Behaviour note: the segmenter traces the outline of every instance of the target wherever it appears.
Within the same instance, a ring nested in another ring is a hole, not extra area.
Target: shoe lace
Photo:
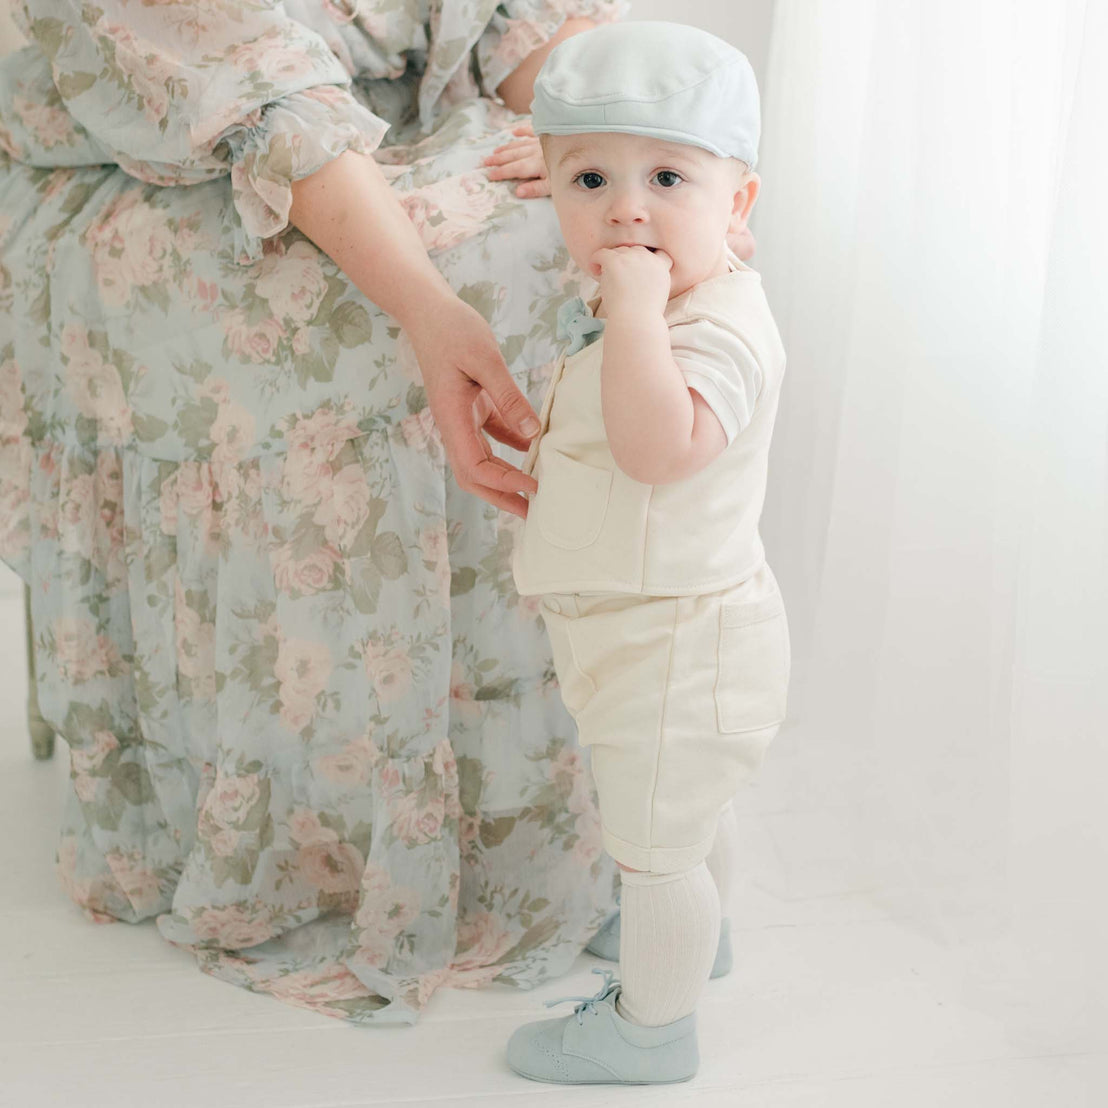
[[[596,1004],[605,997],[611,986],[614,971],[597,967],[593,967],[592,972],[604,974],[604,983],[600,990],[593,996],[589,997],[583,996],[575,996],[546,1001],[544,1006],[548,1007],[568,1001],[582,1001],[573,1010],[579,1025],[583,1023],[583,1017],[585,1010],[597,1014]]]

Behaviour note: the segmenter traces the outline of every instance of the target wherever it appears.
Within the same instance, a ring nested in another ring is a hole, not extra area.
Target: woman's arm
[[[521,114],[529,114],[534,92],[534,81],[547,56],[556,45],[565,39],[597,25],[593,20],[585,18],[567,19],[553,37],[526,57],[497,87],[497,93],[512,111]]]
[[[348,151],[292,185],[293,201],[288,218],[335,262],[367,298],[400,323],[405,330],[418,326],[420,316],[433,301],[454,299],[454,292],[427,255],[418,233],[374,159]]]
[[[373,157],[348,151],[309,176],[293,182],[290,221],[331,257],[365,296],[398,321],[411,341],[423,375],[429,405],[458,485],[503,509],[525,518],[528,506],[520,491],[537,492],[537,481],[493,454],[478,424],[498,440],[524,452],[534,431],[524,431],[523,423],[536,414],[511,377],[489,325],[477,311],[459,299],[427,255],[417,232]]]

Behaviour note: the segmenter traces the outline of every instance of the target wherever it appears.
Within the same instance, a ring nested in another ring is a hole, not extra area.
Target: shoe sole
[[[644,1080],[638,1081],[615,1078],[605,1079],[584,1079],[573,1081],[564,1081],[554,1078],[536,1076],[513,1066],[509,1062],[509,1068],[519,1075],[528,1079],[544,1083],[565,1084],[610,1084],[633,1085],[665,1084],[680,1083],[688,1081],[695,1077],[695,1073],[681,1077],[666,1079]]]

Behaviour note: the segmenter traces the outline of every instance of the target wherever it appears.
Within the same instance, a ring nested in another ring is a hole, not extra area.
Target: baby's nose
[[[648,212],[642,196],[638,192],[625,191],[620,193],[613,195],[608,209],[608,218],[611,223],[634,222],[645,222],[648,218]]]

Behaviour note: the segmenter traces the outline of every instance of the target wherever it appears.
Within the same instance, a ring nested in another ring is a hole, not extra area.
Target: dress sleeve
[[[670,343],[674,359],[688,386],[699,392],[719,420],[725,432],[728,446],[750,422],[763,381],[763,374],[753,353],[737,334],[709,320],[702,319],[676,325],[670,328]]]
[[[496,7],[488,24],[476,47],[477,64],[485,96],[495,97],[497,87],[529,54],[552,38],[567,19],[588,18],[599,24],[616,21],[625,17],[630,9],[630,0],[503,0]]]
[[[55,86],[47,60],[37,46],[28,46],[0,57],[0,149],[17,161],[44,168],[109,164],[113,161],[111,154],[91,137],[67,110]]]
[[[132,0],[24,0],[15,6],[25,35],[47,58],[60,102],[93,146],[134,177],[156,184],[189,184],[230,174],[238,216],[237,253],[242,261],[261,256],[261,240],[288,226],[292,182],[310,174],[348,148],[370,154],[379,144],[389,125],[357,102],[349,90],[350,76],[319,35],[287,17],[280,2],[209,0],[202,4],[137,3]]]

